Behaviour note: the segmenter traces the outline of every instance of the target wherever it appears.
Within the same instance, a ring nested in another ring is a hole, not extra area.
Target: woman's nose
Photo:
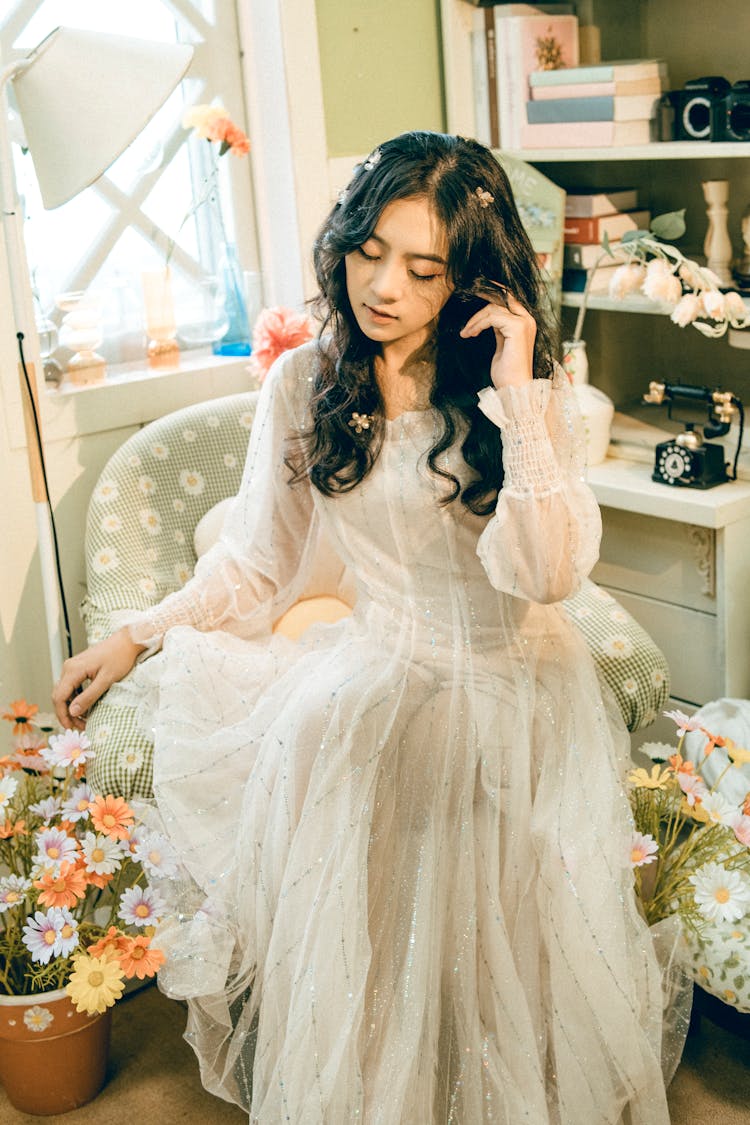
[[[395,301],[402,295],[403,279],[403,271],[397,262],[390,258],[385,258],[377,264],[372,278],[371,287],[373,292],[380,301]]]

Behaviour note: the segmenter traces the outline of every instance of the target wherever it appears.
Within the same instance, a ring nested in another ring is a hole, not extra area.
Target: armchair
[[[184,583],[195,566],[194,532],[204,514],[238,490],[258,392],[247,392],[181,409],[151,423],[127,440],[107,463],[94,490],[88,511],[86,534],[87,592],[81,608],[90,644],[112,632],[117,611],[147,608]],[[589,643],[601,678],[613,690],[627,727],[632,731],[650,724],[666,702],[670,682],[665,658],[648,635],[610,594],[588,581],[564,606]],[[150,796],[152,781],[152,745],[139,728],[134,710],[111,704],[105,695],[91,710],[86,728],[97,752],[91,778],[97,790],[118,793],[127,798]],[[348,611],[339,572],[316,574],[308,602],[292,609],[276,627],[292,636],[308,617],[331,619]]]

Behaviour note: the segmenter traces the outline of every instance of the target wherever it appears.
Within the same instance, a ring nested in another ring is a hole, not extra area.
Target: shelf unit
[[[750,696],[750,606],[744,595],[750,581],[750,562],[746,548],[750,527],[750,487],[740,480],[703,492],[651,482],[649,465],[610,459],[590,470],[589,479],[602,508],[604,532],[601,559],[592,576],[618,598],[654,637],[666,654],[672,674],[673,699],[677,705],[691,707],[723,694]],[[590,295],[583,335],[589,344],[592,379],[619,403],[638,398],[651,378],[684,376],[687,382],[722,384],[750,400],[750,372],[743,353],[726,347],[726,341],[705,341],[694,329],[678,329],[666,318],[671,308],[636,294],[617,302],[601,291]],[[639,146],[516,150],[510,154],[537,166],[561,187],[635,184],[653,214],[688,206],[689,235],[695,244],[705,229],[705,207],[700,188],[701,179],[728,178],[735,205],[750,203],[749,142],[662,142]],[[668,57],[673,89],[695,75],[722,73],[721,57],[739,79],[744,62],[729,11],[722,31],[706,38],[704,4],[696,0],[665,0],[658,8],[619,0],[581,0],[578,14],[601,26],[605,58],[642,55]],[[474,7],[463,0],[441,0],[447,129],[470,136],[474,130],[471,30]],[[582,293],[563,293],[563,333],[566,329],[566,311],[581,307]],[[686,255],[696,257],[701,249],[684,246]],[[671,32],[679,19],[680,40]],[[739,16],[738,0],[730,5]],[[623,313],[647,314],[635,319]]]

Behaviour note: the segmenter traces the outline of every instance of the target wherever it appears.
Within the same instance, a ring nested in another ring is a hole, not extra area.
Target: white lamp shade
[[[60,27],[47,36],[22,64],[12,83],[45,208],[52,209],[65,203],[98,178],[141,131],[183,77],[194,52],[190,45],[153,42],[96,32]]]

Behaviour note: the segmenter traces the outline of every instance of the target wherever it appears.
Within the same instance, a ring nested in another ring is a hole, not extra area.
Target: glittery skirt
[[[336,1125],[358,1121],[373,1125],[554,1125],[668,1125],[662,1070],[662,979],[648,930],[636,910],[629,863],[630,817],[622,786],[628,743],[614,707],[603,695],[585,644],[558,608],[506,602],[522,619],[488,631],[471,622],[431,621],[429,607],[408,614],[363,600],[352,619],[312,629],[298,645],[278,637],[259,643],[177,627],[167,635],[164,651],[142,667],[152,693],[145,720],[155,739],[155,797],[158,814],[184,861],[184,878],[163,885],[171,910],[155,939],[169,956],[158,980],[163,991],[189,1001],[188,1031],[207,1089],[246,1108],[252,1122]]]

